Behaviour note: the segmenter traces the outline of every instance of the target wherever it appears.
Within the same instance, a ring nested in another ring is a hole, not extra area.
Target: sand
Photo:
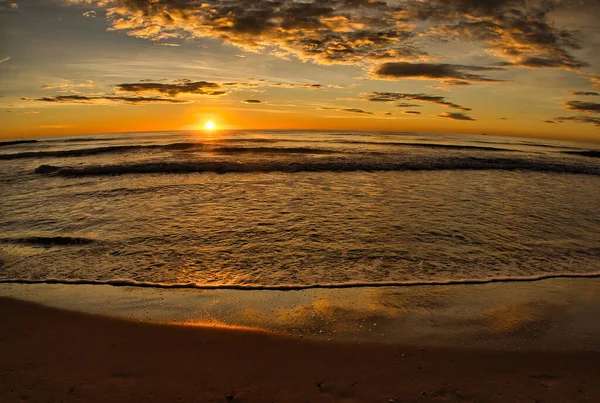
[[[419,348],[398,344],[335,342],[304,339],[251,330],[192,326],[163,325],[129,321],[62,310],[0,297],[0,313],[4,322],[0,330],[0,402],[366,402],[600,402],[600,353],[593,351],[500,351],[489,349],[434,347]]]

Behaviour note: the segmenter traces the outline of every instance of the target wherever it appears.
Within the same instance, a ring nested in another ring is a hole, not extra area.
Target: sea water
[[[600,276],[600,145],[494,136],[373,132],[253,131],[192,132],[188,131],[91,135],[0,143],[0,282],[49,282],[219,288],[289,288],[451,283],[541,279],[546,277]]]

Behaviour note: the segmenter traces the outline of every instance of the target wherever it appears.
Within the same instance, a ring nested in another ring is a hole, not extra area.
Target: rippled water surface
[[[211,135],[187,132],[120,134],[39,140],[34,143],[0,144],[0,280],[73,280],[106,281],[123,280],[140,283],[263,286],[436,282],[506,278],[531,278],[567,274],[592,274],[600,272],[600,164],[598,145],[487,136],[459,136],[400,133],[300,132],[227,132]]]

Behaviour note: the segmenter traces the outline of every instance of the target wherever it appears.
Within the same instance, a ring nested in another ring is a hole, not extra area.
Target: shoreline
[[[398,287],[372,287],[337,289],[279,290],[228,290],[166,289],[142,287],[117,287],[106,285],[22,284],[0,284],[0,295],[41,304],[56,308],[141,322],[255,329],[304,338],[423,346],[474,348],[489,348],[498,350],[587,351],[600,351],[600,324],[592,318],[600,317],[600,279],[577,278],[573,279],[552,279],[535,282],[474,284]]]
[[[555,402],[594,401],[600,399],[600,368],[596,364],[600,356],[599,351],[499,351],[489,348],[419,347],[402,344],[362,343],[303,339],[265,332],[202,326],[181,326],[139,322],[63,310],[0,296],[0,314],[5,319],[0,331],[0,380],[0,400],[7,402],[103,402],[107,401],[148,402],[376,402],[442,402],[461,401],[484,402]]]
[[[301,284],[259,285],[231,284],[224,284],[178,283],[169,283],[147,282],[123,279],[105,280],[71,279],[63,279],[49,278],[40,280],[34,279],[19,279],[10,278],[0,279],[0,284],[12,284],[35,285],[45,284],[76,285],[104,285],[118,287],[134,287],[164,289],[226,290],[253,291],[298,291],[316,289],[338,289],[361,288],[396,287],[440,286],[459,285],[474,285],[500,283],[524,283],[555,279],[600,278],[600,272],[590,272],[588,273],[554,273],[530,276],[517,276],[464,279],[436,280],[432,281],[419,280],[382,282],[356,282]]]

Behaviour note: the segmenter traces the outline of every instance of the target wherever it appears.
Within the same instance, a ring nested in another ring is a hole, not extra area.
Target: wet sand
[[[479,348],[469,348],[338,341],[310,340],[245,329],[150,324],[62,310],[0,297],[0,314],[4,321],[0,329],[0,402],[346,402],[577,402],[600,401],[599,351],[513,351]]]

